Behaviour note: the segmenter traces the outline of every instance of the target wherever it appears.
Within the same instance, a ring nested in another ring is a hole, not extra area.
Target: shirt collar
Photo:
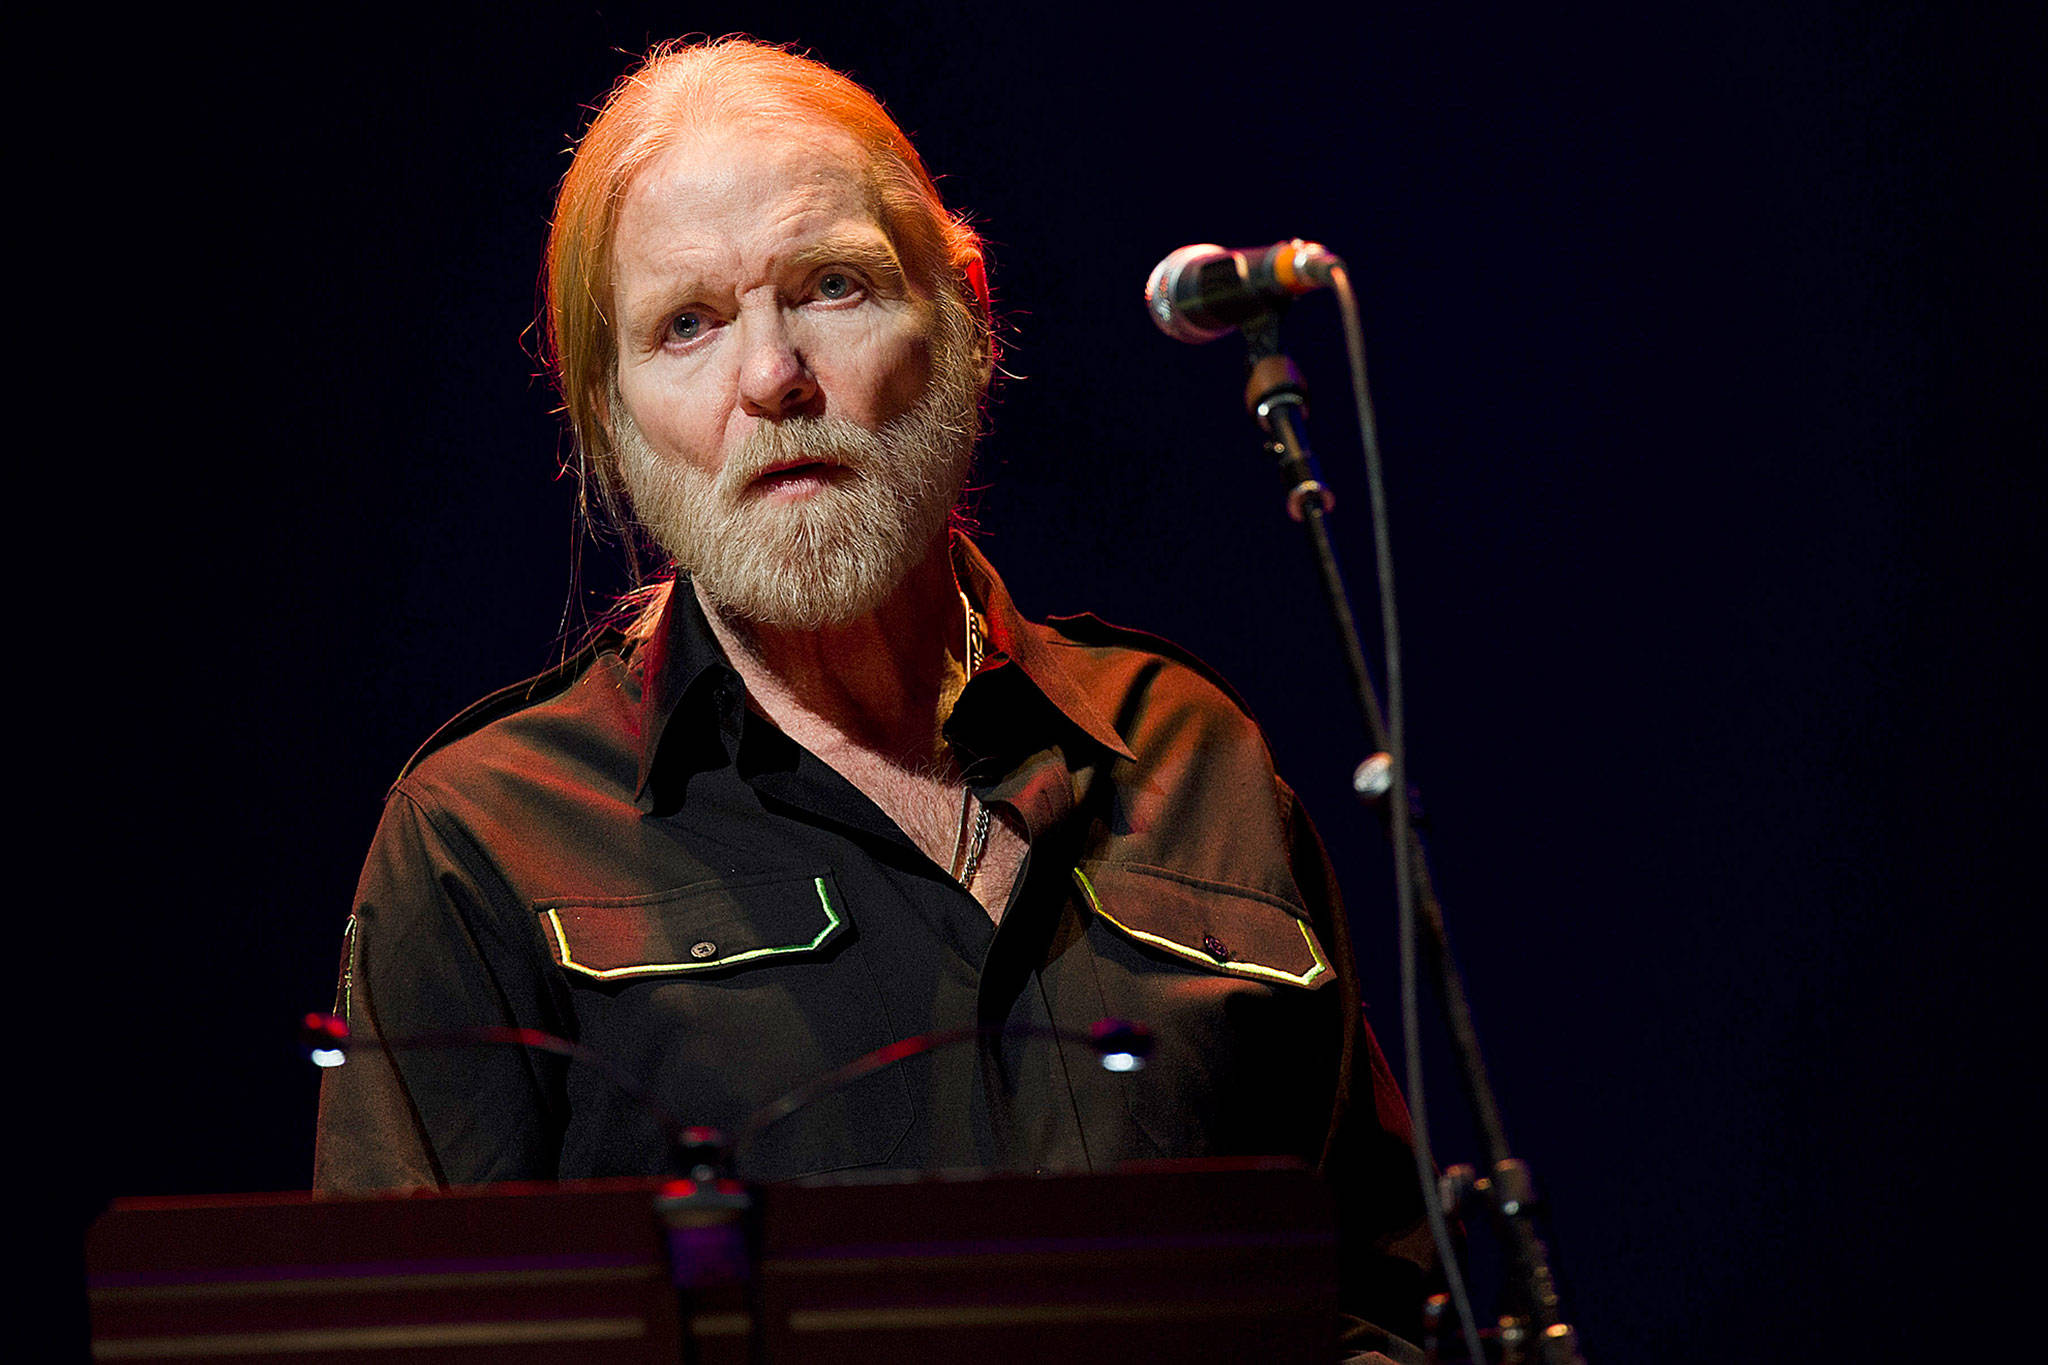
[[[742,685],[709,625],[686,575],[673,580],[652,631],[635,652],[632,670],[640,685],[639,761],[635,797],[645,807],[668,727],[680,711],[714,721],[702,734],[738,733],[743,698]],[[1098,746],[1134,762],[1136,757],[1095,702],[1061,662],[1054,631],[1021,617],[992,566],[966,537],[955,532],[951,548],[957,579],[988,622],[989,649],[984,668],[1014,664],[1049,704]]]
[[[728,728],[737,730],[743,698],[743,685],[711,630],[688,577],[678,574],[665,589],[665,600],[651,632],[635,653],[632,670],[640,685],[639,759],[635,798],[644,807],[648,804],[655,770],[670,722],[680,710],[696,711],[717,722],[704,732],[711,737]]]
[[[956,533],[951,546],[957,577],[970,598],[981,610],[989,626],[989,663],[1002,659],[1014,662],[1053,706],[1097,745],[1134,762],[1136,757],[1091,697],[1062,663],[1054,643],[1057,637],[1050,628],[1024,619],[1017,611],[995,570],[969,539]]]

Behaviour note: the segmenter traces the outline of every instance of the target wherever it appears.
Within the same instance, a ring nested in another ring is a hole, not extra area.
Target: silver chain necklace
[[[965,889],[970,888],[985,853],[991,820],[990,807],[976,801],[970,788],[963,783],[960,814],[955,843],[954,879]],[[963,590],[960,595],[965,622],[965,654],[967,679],[971,681],[982,661],[984,644],[977,614]],[[973,814],[971,838],[969,828],[970,810]]]

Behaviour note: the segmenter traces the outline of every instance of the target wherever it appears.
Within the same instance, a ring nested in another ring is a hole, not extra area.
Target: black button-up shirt
[[[1029,851],[999,924],[851,783],[754,712],[685,582],[645,640],[605,639],[557,671],[482,701],[432,738],[394,787],[358,891],[342,974],[340,1008],[357,1031],[392,1036],[485,1024],[540,1028],[602,1052],[684,1121],[738,1133],[759,1109],[812,1078],[904,1036],[976,1023],[1008,1032],[915,1057],[862,1078],[769,1126],[738,1155],[740,1175],[768,1180],[859,1168],[1101,1169],[1129,1159],[1279,1153],[1326,1165],[1353,1250],[1390,1249],[1419,1217],[1400,1098],[1359,1015],[1341,911],[1319,844],[1240,704],[1200,665],[1168,644],[1083,617],[1043,626],[1022,620],[984,559],[962,539],[954,555],[963,586],[990,621],[990,650],[944,727],[978,797],[1020,822]],[[653,1116],[600,1071],[512,1048],[370,1052],[325,1078],[316,1183],[338,1189],[658,1173],[667,1149]],[[1047,1027],[1081,1033],[1106,1016],[1150,1026],[1157,1050],[1142,1071],[1109,1074],[1087,1046],[1044,1037]],[[1418,1272],[1404,1264],[1393,1300],[1410,1304]]]

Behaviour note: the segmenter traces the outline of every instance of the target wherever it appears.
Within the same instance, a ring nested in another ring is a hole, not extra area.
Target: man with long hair
[[[490,1025],[540,1029],[596,1050],[683,1120],[750,1135],[735,1156],[739,1175],[764,1181],[861,1168],[1083,1170],[1164,1157],[1287,1153],[1323,1167],[1338,1194],[1351,1310],[1412,1335],[1426,1259],[1402,1102],[1360,1017],[1344,920],[1320,843],[1229,689],[1174,646],[1084,617],[1046,626],[1019,617],[992,568],[949,516],[965,482],[996,353],[984,256],[977,233],[944,206],[918,155],[872,94],[818,62],[744,39],[660,48],[619,83],[585,135],[561,189],[547,257],[548,336],[589,510],[666,564],[635,610],[557,670],[481,702],[433,737],[394,787],[354,905],[341,984],[342,1010],[365,1037]],[[526,1051],[390,1049],[330,1073],[323,1093],[316,1183],[343,1190],[656,1173],[667,1147],[648,1109],[601,1073]],[[979,1039],[867,1074],[770,1124],[748,1122],[792,1089],[900,1037],[980,1025]],[[1106,1015],[1144,1021],[1157,1039],[1150,1066],[1110,1076],[1073,1040]]]

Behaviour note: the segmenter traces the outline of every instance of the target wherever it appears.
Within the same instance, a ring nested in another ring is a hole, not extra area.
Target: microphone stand
[[[1481,1178],[1468,1167],[1452,1167],[1439,1181],[1418,1151],[1426,1196],[1433,1181],[1438,1195],[1431,1219],[1441,1247],[1449,1244],[1441,1220],[1482,1209],[1491,1214],[1507,1247],[1510,1281],[1519,1291],[1521,1318],[1503,1317],[1499,1336],[1502,1358],[1509,1363],[1533,1359],[1548,1365],[1583,1365],[1575,1330],[1564,1321],[1546,1246],[1533,1222],[1536,1202],[1528,1166],[1512,1155],[1433,886],[1423,846],[1408,815],[1414,800],[1402,773],[1395,772],[1389,730],[1369,673],[1354,614],[1325,522],[1335,500],[1319,479],[1306,436],[1305,390],[1300,373],[1279,346],[1277,313],[1266,313],[1240,324],[1250,354],[1245,404],[1268,437],[1266,447],[1287,484],[1286,508],[1307,534],[1319,581],[1338,634],[1353,693],[1375,751],[1356,771],[1353,789],[1389,823],[1402,898],[1412,901],[1423,954],[1433,974],[1464,1091],[1473,1111],[1489,1172]]]

